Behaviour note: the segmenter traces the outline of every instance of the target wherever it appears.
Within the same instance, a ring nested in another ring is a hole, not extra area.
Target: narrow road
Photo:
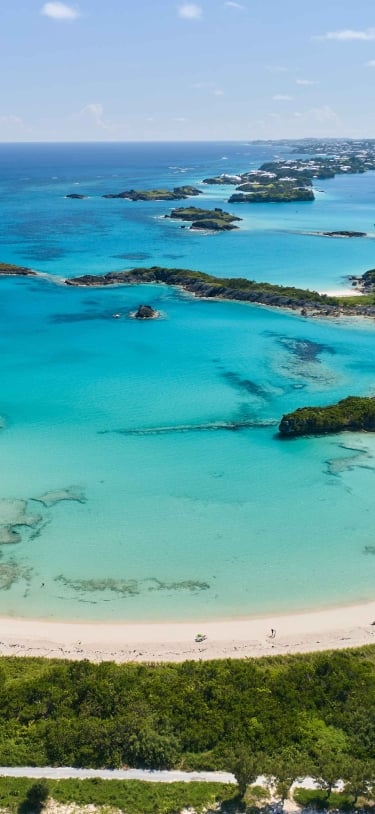
[[[49,779],[53,780],[68,779],[81,779],[100,778],[106,780],[135,780],[164,783],[181,782],[203,782],[236,783],[234,775],[228,772],[188,772],[173,770],[159,770],[125,769],[101,770],[91,769],[79,769],[67,767],[0,767],[0,777],[18,777],[34,779]]]

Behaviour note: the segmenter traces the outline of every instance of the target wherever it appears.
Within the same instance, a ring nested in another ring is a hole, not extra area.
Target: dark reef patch
[[[323,353],[334,355],[336,352],[334,348],[328,345],[322,343],[318,343],[305,338],[293,338],[279,335],[275,333],[269,332],[267,335],[274,336],[280,345],[293,355],[301,362],[310,362],[320,363],[319,356]]]
[[[251,380],[243,378],[237,373],[230,371],[226,371],[221,374],[224,379],[234,388],[241,391],[245,391],[249,394],[258,398],[269,400],[269,393],[262,386]]]
[[[175,260],[184,258],[184,255],[182,254],[164,253],[166,254],[163,254],[163,258],[164,256],[165,258]]]
[[[27,252],[22,255],[28,260],[44,262],[45,261],[52,261],[64,258],[69,253],[61,247],[57,246],[50,246],[42,245],[40,246],[28,247]]]
[[[197,424],[187,424],[171,426],[145,427],[104,430],[98,431],[98,434],[103,435],[112,433],[129,436],[158,435],[195,432],[228,431],[239,431],[250,428],[274,426],[279,422],[273,419],[257,419],[255,416],[250,418],[236,419],[225,421],[210,422]]]
[[[53,314],[49,317],[49,321],[56,324],[67,323],[72,323],[88,321],[108,321],[109,319],[113,319],[113,314],[118,311],[118,303],[112,306],[112,308],[108,306],[104,309],[89,310],[80,312],[60,314],[58,313]]]
[[[127,259],[137,261],[139,261],[147,259],[151,256],[149,253],[145,252],[129,252],[127,253],[112,255],[113,258],[118,259]]]
[[[32,569],[24,566],[13,559],[0,563],[0,590],[9,590],[17,583],[21,580],[23,580],[29,583],[32,575]]]
[[[123,579],[105,578],[101,579],[70,579],[61,574],[54,580],[77,593],[111,593],[123,597],[139,596],[143,593],[158,591],[188,591],[193,593],[211,589],[210,586],[206,581],[192,580],[187,580],[171,582],[165,582],[155,578],[148,578],[140,580],[132,579],[127,580]]]

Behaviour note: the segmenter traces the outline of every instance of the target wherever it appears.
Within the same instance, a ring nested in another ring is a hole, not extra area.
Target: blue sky
[[[375,136],[375,11],[374,0],[318,0],[309,4],[296,0],[232,0],[199,0],[195,3],[173,0],[80,0],[76,2],[41,2],[37,0],[4,0],[0,2],[1,46],[0,141],[129,140],[224,140],[318,136]]]

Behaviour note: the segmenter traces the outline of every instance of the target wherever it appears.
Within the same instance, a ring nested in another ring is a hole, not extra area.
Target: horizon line
[[[113,145],[124,144],[193,144],[241,144],[248,145],[256,143],[306,142],[313,141],[321,142],[354,141],[375,141],[375,136],[344,136],[304,136],[300,138],[293,137],[263,138],[245,139],[247,138],[227,139],[136,139],[112,140],[86,140],[82,139],[76,140],[71,139],[63,140],[50,140],[46,139],[36,140],[8,140],[0,141],[0,147],[6,145],[13,146],[17,145],[74,144]]]

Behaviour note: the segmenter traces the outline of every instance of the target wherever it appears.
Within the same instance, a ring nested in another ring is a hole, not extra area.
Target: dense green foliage
[[[0,274],[6,275],[25,276],[32,276],[36,273],[30,269],[13,264],[10,263],[0,262]]]
[[[362,280],[365,286],[366,287],[370,287],[375,286],[375,269],[371,269],[367,271],[362,275]]]
[[[169,268],[154,266],[148,268],[135,268],[129,271],[119,272],[111,272],[104,275],[88,275],[67,279],[66,284],[70,286],[103,286],[110,285],[158,282],[170,285],[178,285],[198,296],[209,298],[222,298],[242,301],[261,302],[268,304],[297,307],[303,306],[307,304],[319,308],[336,307],[338,303],[337,298],[325,295],[321,295],[317,292],[264,282],[257,282],[243,278],[220,278],[201,272],[187,269]]]
[[[320,810],[340,810],[349,811],[353,810],[353,801],[351,796],[342,792],[333,792],[327,797],[326,793],[322,790],[315,790],[311,789],[297,788],[294,792],[293,798],[297,803],[305,808],[310,808]]]
[[[277,764],[288,765],[288,749],[297,748],[300,770],[320,775],[320,756],[329,754],[336,763],[343,754],[362,760],[375,758],[375,649],[362,650],[269,659],[154,665],[101,663],[6,659],[0,660],[0,765],[72,765],[88,767],[113,767],[123,765],[201,769],[229,769],[238,761],[239,749],[258,754],[259,770],[265,767],[270,774]],[[268,759],[267,767],[261,766],[266,755]]]
[[[60,803],[75,803],[82,806],[91,804],[124,810],[129,814],[154,814],[158,812],[165,814],[173,814],[191,806],[199,812],[218,801],[231,801],[238,791],[235,786],[213,783],[173,783],[173,784],[93,779],[87,780],[76,780],[44,781],[40,783],[24,778],[6,778],[0,777],[0,807],[21,814],[35,814],[35,786],[42,786],[48,791],[48,795]]]
[[[192,186],[187,185],[180,187],[176,187],[172,190],[164,189],[142,190],[128,190],[118,193],[111,193],[101,196],[104,198],[115,198],[126,199],[134,201],[144,201],[177,200],[184,199],[191,196],[196,196],[200,194],[200,190]]]
[[[341,296],[337,296],[338,303],[343,310],[350,309],[351,313],[355,313],[355,311],[359,311],[360,309],[364,309],[368,306],[375,307],[375,293],[371,293],[369,294],[359,294],[351,296]],[[371,316],[374,316],[375,313],[372,308]]]
[[[190,207],[180,207],[172,210],[169,218],[192,222],[192,228],[201,228],[222,231],[228,230],[236,228],[233,223],[242,219],[225,211],[220,208],[206,209],[192,206]]]
[[[296,186],[295,184],[286,182],[273,183],[262,186],[255,185],[247,183],[238,188],[243,192],[237,192],[231,195],[228,201],[230,203],[286,203],[298,201],[314,201],[315,196],[311,188],[303,186]]]
[[[351,396],[335,404],[322,407],[303,407],[283,416],[279,428],[281,435],[290,437],[303,435],[329,433],[334,433],[346,430],[357,431],[375,431],[375,398]]]

